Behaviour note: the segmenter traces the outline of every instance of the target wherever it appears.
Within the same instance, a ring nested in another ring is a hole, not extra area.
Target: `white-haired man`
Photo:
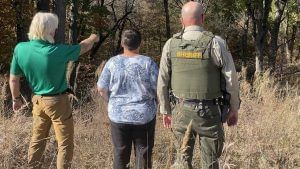
[[[163,122],[165,127],[171,128],[175,136],[178,156],[173,168],[192,168],[192,160],[194,144],[198,135],[200,139],[202,169],[214,169],[219,168],[218,159],[222,152],[224,138],[224,134],[222,122],[226,121],[229,126],[237,125],[239,105],[240,104],[239,95],[239,86],[235,67],[230,53],[224,40],[208,31],[204,31],[203,26],[204,17],[202,5],[197,2],[187,2],[182,9],[182,16],[181,21],[184,28],[183,32],[176,35],[165,43],[160,64],[160,70],[158,78],[158,95],[160,102],[160,110],[163,115]],[[223,84],[231,97],[230,102],[230,109],[227,120],[221,113],[219,106],[225,103],[222,98],[223,93],[222,89]],[[169,91],[170,89],[175,96],[175,100],[176,104],[171,114]],[[222,83],[222,79],[226,79],[224,83]]]
[[[54,44],[54,40],[55,32],[58,26],[58,20],[57,16],[51,13],[43,13],[39,12],[33,18],[28,35],[31,41],[20,43],[15,47],[10,72],[10,84],[13,100],[13,110],[17,111],[21,108],[22,104],[20,93],[20,76],[24,76],[29,83],[33,91],[34,95],[32,99],[33,105],[33,123],[32,136],[29,148],[28,157],[28,168],[41,168],[41,163],[42,155],[44,151],[51,124],[53,124],[58,145],[57,164],[57,169],[63,169],[70,168],[73,155],[74,144],[73,143],[74,130],[71,106],[68,99],[67,92],[68,86],[66,80],[66,66],[69,61],[78,61],[79,55],[83,54],[90,50],[95,42],[99,41],[99,37],[93,33],[89,38],[82,41],[77,45]]]

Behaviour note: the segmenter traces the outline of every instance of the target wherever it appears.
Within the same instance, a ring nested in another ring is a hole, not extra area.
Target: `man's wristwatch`
[[[22,98],[20,94],[18,97],[13,98],[13,102],[21,101]]]

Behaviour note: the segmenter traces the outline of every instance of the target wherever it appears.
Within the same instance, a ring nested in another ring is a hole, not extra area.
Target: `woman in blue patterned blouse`
[[[121,45],[124,49],[123,53],[113,57],[107,62],[97,83],[98,89],[101,95],[108,103],[108,113],[111,124],[111,131],[114,149],[114,169],[125,169],[129,168],[130,155],[132,143],[133,143],[135,152],[135,164],[137,169],[147,169],[152,168],[152,151],[154,143],[155,117],[157,106],[157,99],[156,94],[158,70],[158,65],[149,57],[138,54],[141,42],[141,36],[139,32],[134,30],[126,30],[122,35]]]

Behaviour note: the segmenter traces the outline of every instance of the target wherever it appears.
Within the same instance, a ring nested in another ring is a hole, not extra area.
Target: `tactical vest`
[[[211,56],[211,48],[212,40],[215,36],[210,32],[205,32],[196,40],[187,40],[182,38],[182,36],[175,35],[171,40],[170,45],[170,55],[172,72],[171,73],[171,87],[173,92],[176,97],[187,99],[196,99],[201,100],[206,99],[208,100],[217,98],[221,96],[220,81],[221,72],[219,67],[213,63]]]

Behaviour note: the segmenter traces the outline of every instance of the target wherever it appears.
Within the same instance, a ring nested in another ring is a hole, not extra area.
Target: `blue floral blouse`
[[[108,106],[108,114],[111,121],[117,123],[140,124],[145,124],[151,121],[155,116],[157,108],[157,101],[156,94],[158,71],[158,67],[156,63],[149,57],[141,55],[138,55],[134,57],[127,57],[120,55],[111,58],[105,65],[97,83],[98,87],[108,90],[109,101]]]

